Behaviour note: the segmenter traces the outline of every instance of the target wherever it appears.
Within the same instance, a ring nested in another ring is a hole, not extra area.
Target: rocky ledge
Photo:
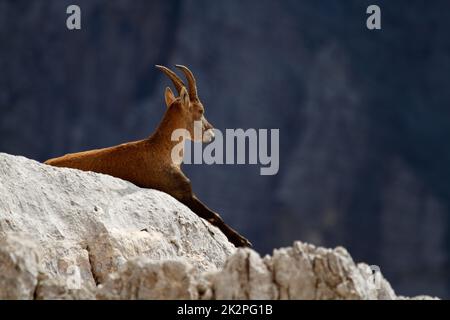
[[[262,257],[252,249],[235,249],[218,229],[198,217],[185,206],[166,194],[155,190],[141,189],[127,182],[105,175],[51,167],[22,157],[0,154],[0,299],[401,299],[379,272],[365,264],[356,264],[344,248],[327,249],[296,241],[292,247],[274,250],[272,256]]]

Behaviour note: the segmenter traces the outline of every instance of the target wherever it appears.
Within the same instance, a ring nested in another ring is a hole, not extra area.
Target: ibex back
[[[190,181],[183,173],[181,169],[182,149],[177,159],[173,159],[172,152],[175,145],[179,145],[179,141],[172,141],[172,133],[177,129],[186,129],[186,138],[194,137],[194,123],[201,123],[202,141],[209,142],[214,136],[212,125],[207,121],[204,115],[204,108],[198,97],[196,82],[192,73],[186,66],[176,65],[183,72],[188,80],[188,90],[181,79],[171,70],[162,66],[156,66],[171,79],[180,97],[176,98],[168,86],[165,92],[165,100],[167,109],[161,122],[156,130],[149,138],[112,147],[70,154],[61,157],[48,160],[44,163],[52,166],[72,168],[106,174],[129,181],[140,187],[156,189],[169,194],[187,206],[195,213],[220,229],[235,246],[251,246],[250,242],[224,223],[220,216],[201,202],[193,193]]]

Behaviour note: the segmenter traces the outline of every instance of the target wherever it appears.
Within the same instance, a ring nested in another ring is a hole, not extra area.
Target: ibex
[[[194,133],[194,122],[202,124],[202,142],[210,142],[214,135],[212,126],[206,119],[204,115],[204,108],[198,96],[195,78],[190,70],[185,66],[177,65],[176,67],[182,71],[188,80],[188,92],[182,80],[172,71],[165,66],[155,66],[171,79],[180,97],[176,98],[168,86],[165,91],[165,100],[167,109],[162,120],[154,133],[148,138],[107,148],[69,154],[58,158],[47,160],[46,164],[59,167],[64,167],[106,174],[129,181],[140,187],[160,190],[172,196],[184,204],[200,217],[208,221],[219,228],[227,237],[229,241],[238,247],[251,246],[250,242],[226,224],[219,215],[210,209],[199,200],[193,192],[190,181],[182,172],[180,159],[173,159],[172,152],[175,145],[179,145],[179,141],[172,141],[172,133],[177,129],[184,129],[191,134],[185,138],[196,137]],[[182,149],[180,155],[182,159]]]

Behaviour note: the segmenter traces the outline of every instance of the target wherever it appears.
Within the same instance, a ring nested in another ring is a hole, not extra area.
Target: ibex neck
[[[177,141],[172,141],[172,135],[175,130],[178,129],[184,128],[182,121],[176,117],[175,110],[170,110],[170,107],[166,112],[161,122],[154,133],[150,138],[153,141],[159,146],[159,150],[164,154],[160,155],[164,157],[171,160],[172,151],[176,145],[177,145],[181,142]],[[182,151],[184,151],[184,145]]]

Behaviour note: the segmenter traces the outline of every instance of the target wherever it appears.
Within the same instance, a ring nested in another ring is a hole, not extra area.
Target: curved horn
[[[182,71],[185,75],[188,81],[189,87],[189,95],[192,101],[193,100],[199,100],[197,91],[196,82],[195,78],[192,72],[186,67],[182,65],[176,65],[176,67]]]
[[[156,65],[156,67],[169,77],[172,81],[178,93],[179,94],[180,94],[182,87],[185,86],[183,81],[172,71],[166,67],[160,65]]]

